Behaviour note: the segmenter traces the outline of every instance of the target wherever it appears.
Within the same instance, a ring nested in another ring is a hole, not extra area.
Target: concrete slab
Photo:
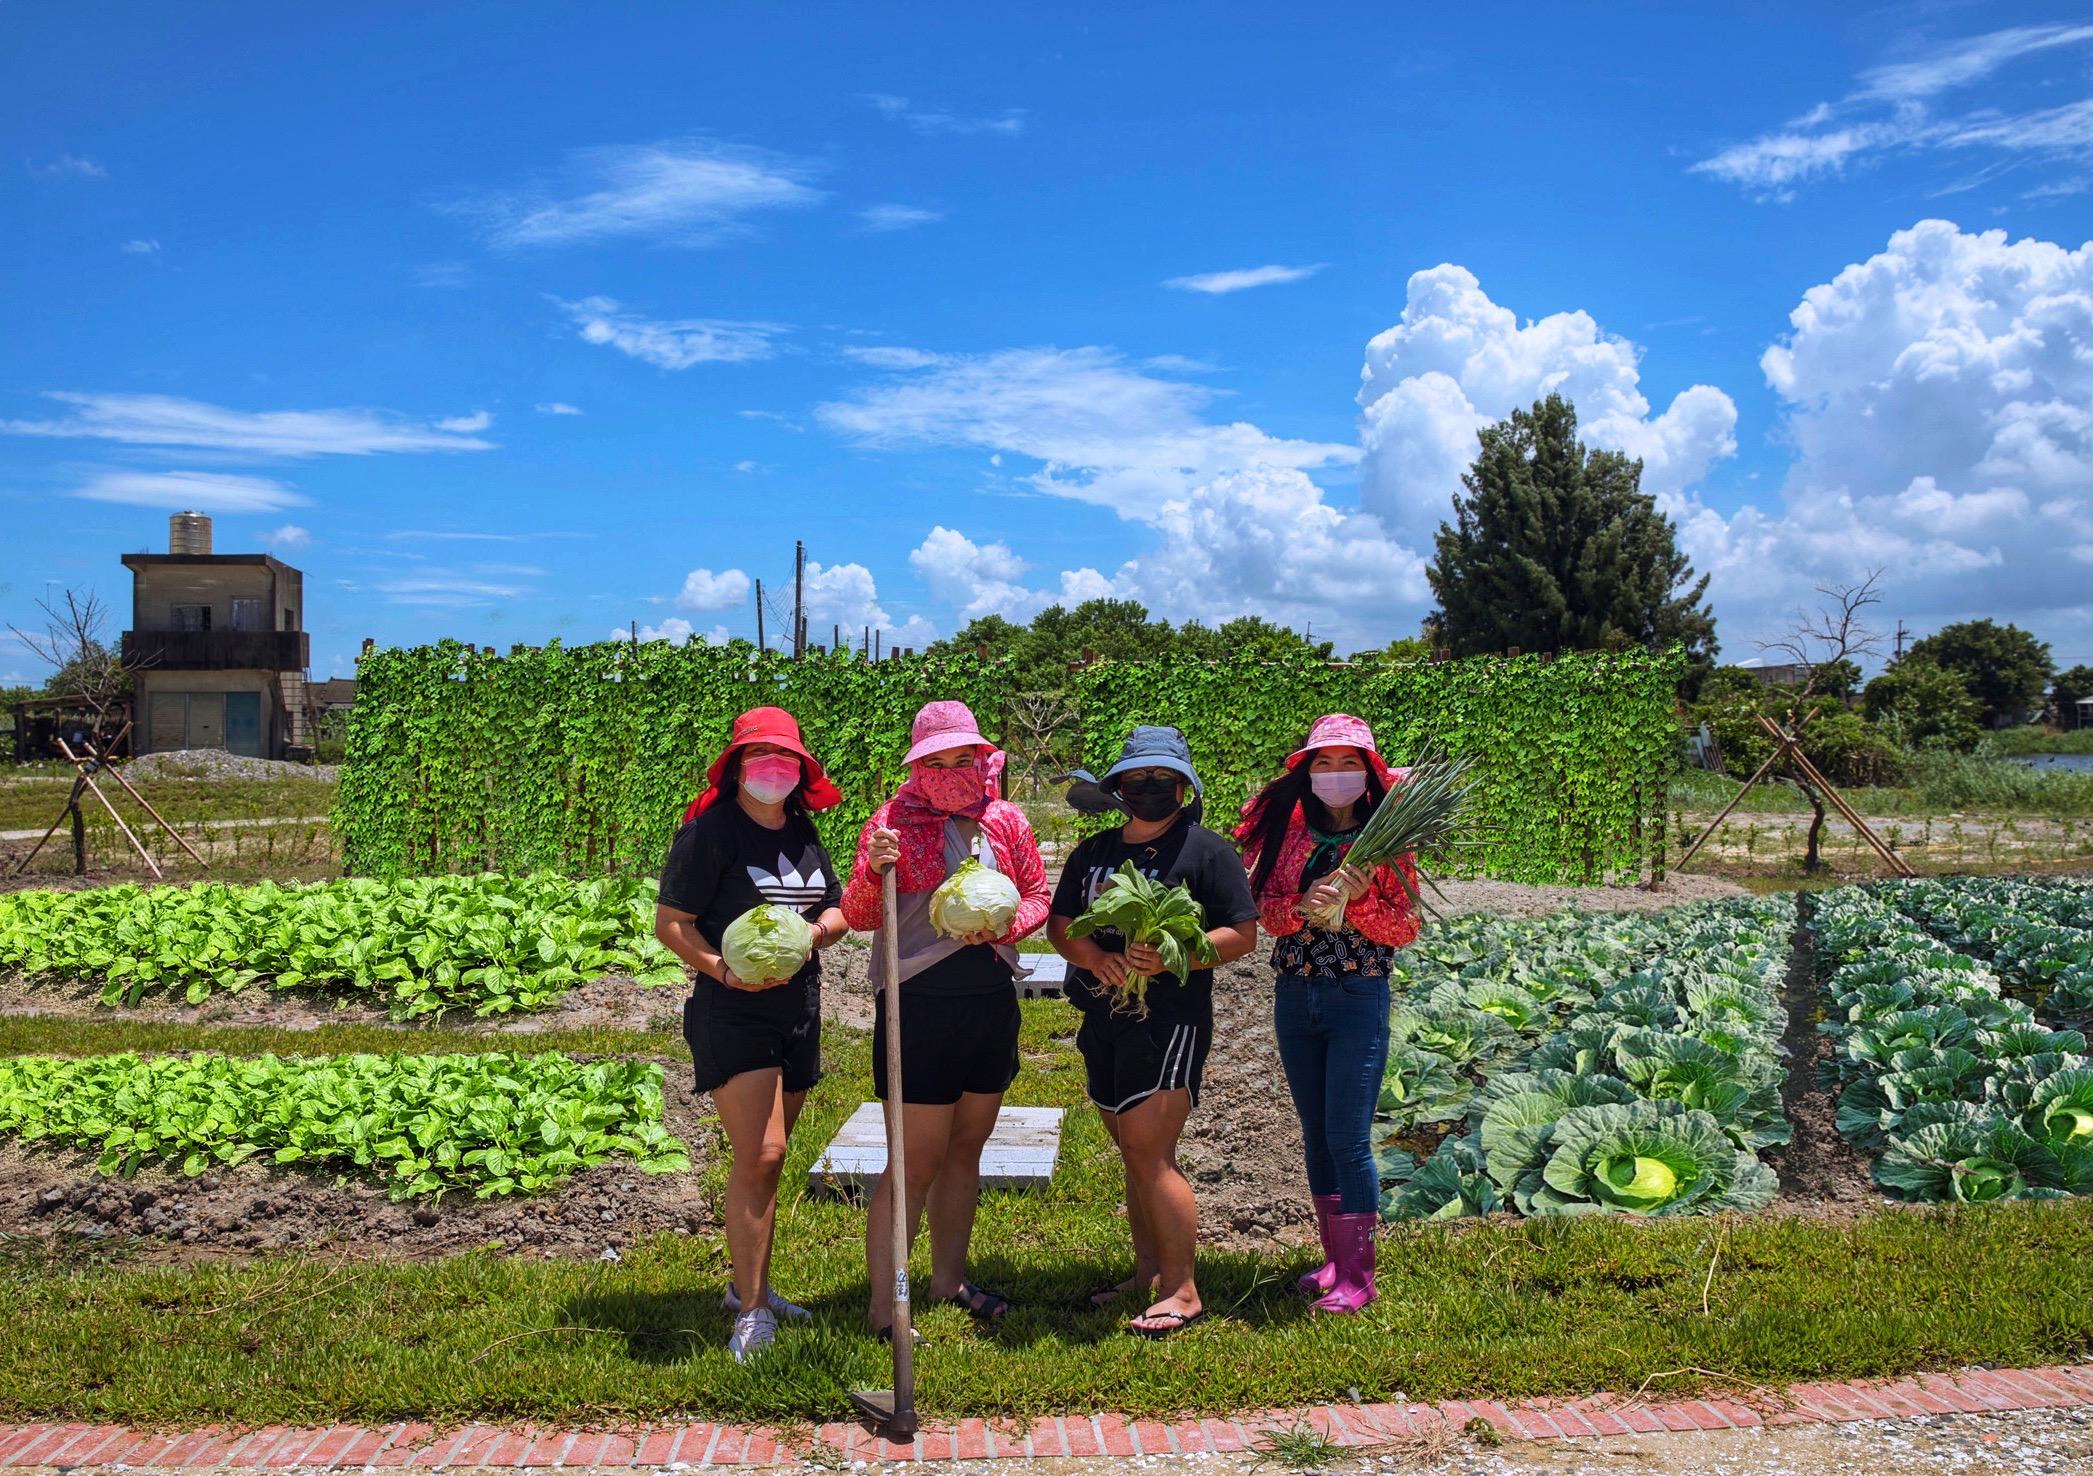
[[[1057,1108],[1004,1106],[982,1156],[982,1181],[985,1188],[1045,1188],[1050,1182],[1057,1164],[1063,1111]],[[883,1106],[878,1100],[863,1103],[842,1126],[831,1143],[810,1169],[809,1187],[816,1192],[862,1192],[886,1168],[886,1153]]]
[[[1067,960],[1057,954],[1025,954],[1022,959],[1029,970],[1028,976],[1017,980],[1016,985],[1020,997],[1032,997],[1061,996],[1067,976]]]

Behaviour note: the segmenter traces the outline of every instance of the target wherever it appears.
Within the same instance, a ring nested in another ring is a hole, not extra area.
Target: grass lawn
[[[1210,1320],[1163,1344],[1122,1333],[1123,1313],[1080,1310],[1079,1298],[1127,1265],[1116,1160],[1083,1096],[1070,1012],[1057,1001],[1028,1001],[1016,1102],[1071,1107],[1053,1194],[987,1196],[976,1233],[976,1280],[1009,1293],[1018,1306],[1000,1330],[976,1331],[955,1308],[921,1308],[920,1401],[937,1418],[1114,1409],[1137,1414],[1212,1413],[1326,1399],[1541,1394],[1684,1387],[1715,1374],[1749,1383],[2074,1359],[2093,1349],[2093,1204],[2078,1202],[1876,1214],[1848,1224],[1780,1218],[1561,1221],[1395,1229],[1382,1244],[1382,1301],[1358,1319],[1315,1319],[1291,1290],[1299,1255],[1211,1254],[1200,1267]],[[863,1212],[803,1190],[812,1157],[870,1089],[866,1036],[833,1026],[826,1037],[829,1069],[796,1135],[780,1212],[777,1286],[817,1312],[812,1327],[788,1327],[765,1360],[739,1368],[725,1354],[724,1251],[714,1237],[659,1235],[610,1264],[477,1254],[429,1263],[363,1261],[323,1255],[152,1267],[117,1246],[0,1244],[0,1281],[12,1334],[0,1343],[0,1418],[57,1417],[138,1422],[713,1416],[788,1425],[844,1416],[846,1389],[887,1384],[886,1351],[864,1334]],[[439,1043],[667,1053],[669,1036],[595,1031],[524,1037],[352,1025],[305,1032],[18,1020],[0,1025],[0,1050],[237,1049],[444,1049]]]
[[[336,800],[337,784],[305,779],[270,780],[142,778],[131,780],[132,787],[159,812],[178,827],[191,822],[328,815]],[[68,791],[68,783],[17,779],[0,782],[0,830],[43,829],[58,815]],[[115,782],[99,777],[97,782],[128,824],[153,823]],[[108,814],[92,794],[82,793],[82,806],[88,827],[114,830]]]

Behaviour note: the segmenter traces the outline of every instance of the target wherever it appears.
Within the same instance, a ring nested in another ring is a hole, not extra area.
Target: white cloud
[[[48,178],[78,178],[99,180],[107,178],[107,169],[97,162],[87,158],[65,153],[50,161],[40,165],[33,164],[28,167],[32,175]]]
[[[1708,385],[1691,386],[1656,417],[1639,387],[1640,362],[1634,345],[1606,333],[1583,311],[1562,312],[1525,324],[1488,297],[1473,274],[1461,266],[1445,264],[1411,275],[1401,320],[1368,343],[1358,400],[1362,408],[1363,504],[1400,536],[1422,541],[1444,520],[1477,449],[1476,432],[1554,392],[1576,405],[1583,440],[1644,459],[1643,490],[1672,495],[1699,481],[1713,463],[1734,453],[1737,411],[1727,394]]]
[[[1714,572],[1717,607],[1743,628],[1762,634],[1819,579],[1848,579],[1882,566],[1893,611],[1918,626],[1976,614],[2015,618],[2093,650],[2093,609],[2088,609],[2085,561],[2073,552],[2093,542],[2093,243],[2074,249],[1997,232],[1966,233],[1947,221],[1929,220],[1892,236],[1885,250],[1807,291],[1791,315],[1791,332],[1761,358],[1768,383],[1787,405],[1785,433],[1795,449],[1778,516],[1749,508],[1727,519],[1694,504],[1681,507],[1683,544],[1700,565]]]
[[[1001,541],[978,544],[959,531],[937,525],[908,557],[911,568],[924,580],[934,599],[954,607],[963,621],[994,613],[1022,624],[1052,603],[1072,606],[1110,592],[1110,582],[1096,570],[1089,568],[1061,573],[1058,592],[1029,589],[1022,582],[1030,566]]]
[[[565,402],[554,401],[537,404],[534,408],[537,413],[554,416],[580,416],[584,414],[582,410]]]
[[[467,416],[440,419],[435,422],[436,429],[457,434],[473,434],[488,429],[493,421],[492,413],[480,411]]]
[[[817,418],[833,431],[877,447],[923,444],[961,445],[1028,457],[1040,464],[1027,480],[1034,490],[1108,506],[1130,519],[1153,520],[1163,503],[1226,471],[1254,464],[1306,468],[1351,463],[1359,454],[1351,446],[1276,438],[1245,422],[1210,424],[1200,414],[1217,396],[1210,388],[1140,373],[1109,348],[1018,348],[974,357],[879,350],[898,372],[892,379],[816,407]]]
[[[785,414],[775,411],[759,409],[743,409],[736,412],[738,417],[750,420],[763,421],[775,424],[786,430],[796,433],[803,433],[805,426]]]
[[[383,582],[376,586],[389,603],[434,608],[463,608],[483,606],[524,597],[536,592],[526,585],[469,578],[443,571],[434,571],[411,578]]]
[[[262,534],[262,542],[270,547],[285,551],[295,551],[307,547],[312,540],[308,530],[301,526],[293,524],[286,524]]]
[[[703,611],[737,606],[749,597],[752,585],[749,576],[736,567],[715,573],[704,567],[688,572],[674,601],[679,608]]]
[[[52,391],[45,396],[71,408],[70,418],[48,421],[0,420],[0,431],[22,435],[103,439],[138,445],[199,448],[231,454],[294,457],[335,454],[354,455],[394,452],[473,451],[492,449],[492,443],[435,424],[420,425],[385,412],[367,409],[244,412],[171,396],[134,394],[92,394]]]
[[[116,470],[100,473],[73,491],[73,496],[89,500],[172,510],[192,510],[226,514],[271,512],[309,504],[309,500],[286,484],[262,477],[186,471],[156,472]]]
[[[751,459],[743,459],[733,463],[733,470],[738,473],[747,474],[756,472],[759,468],[759,464]]]
[[[908,229],[943,220],[943,212],[901,204],[887,203],[869,207],[859,212],[859,220],[865,229],[876,232],[888,232]]]
[[[2003,93],[1975,112],[1942,117],[1933,111],[1938,98],[1988,79],[2015,61],[2043,53],[2093,44],[2093,24],[2015,27],[1942,43],[1903,61],[1876,66],[1861,73],[1854,90],[1837,103],[1821,103],[1801,117],[1756,138],[1723,148],[1690,169],[1740,186],[1756,199],[1782,201],[1792,199],[1798,187],[1814,179],[1842,174],[1849,166],[1891,153],[1930,150],[1987,150],[2007,160],[2033,158],[2081,162],[2093,143],[2093,98],[2080,97],[2064,104],[2017,111],[2002,104]]]
[[[637,638],[642,644],[663,641],[680,645],[690,641],[697,633],[691,623],[678,617],[669,617],[656,624],[640,624],[637,628]],[[724,625],[717,625],[698,638],[711,645],[727,645],[731,637]],[[612,628],[608,636],[610,640],[628,641],[633,638],[632,626]]]
[[[482,196],[454,208],[479,221],[490,243],[503,249],[554,246],[636,237],[673,245],[698,246],[749,233],[751,218],[763,212],[812,206],[824,197],[808,183],[815,170],[809,163],[768,152],[688,138],[649,145],[603,147],[576,151],[567,158],[568,195],[541,189]]]
[[[1303,266],[1268,265],[1252,268],[1176,277],[1165,281],[1165,287],[1213,295],[1227,294],[1261,286],[1290,283],[1306,279],[1324,269],[1326,263],[1315,263]]]
[[[890,94],[876,93],[865,95],[864,101],[885,117],[925,135],[950,135],[983,134],[1014,135],[1022,132],[1027,123],[1025,109],[1010,108],[993,115],[968,116],[939,108],[912,106],[908,98]]]
[[[611,347],[627,355],[667,370],[682,370],[705,362],[743,362],[770,358],[775,352],[773,338],[790,330],[774,323],[703,319],[653,320],[622,311],[615,300],[593,295],[580,301],[559,303],[579,327],[581,337],[589,343]]]
[[[120,249],[124,254],[145,255],[157,254],[161,249],[160,243],[155,239],[132,239],[124,242]]]
[[[926,647],[938,638],[937,626],[919,614],[898,621],[880,601],[874,577],[864,565],[855,562],[827,567],[811,559],[805,567],[804,594],[810,643],[818,643],[826,628],[839,625],[844,632],[861,632],[864,627],[883,632],[886,647]]]

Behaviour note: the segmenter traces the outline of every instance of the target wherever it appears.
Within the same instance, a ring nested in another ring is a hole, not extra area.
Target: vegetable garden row
[[[1531,922],[1472,916],[1434,926],[1401,957],[1379,1137],[1389,1216],[1672,1214],[1765,1208],[1780,1190],[1771,1156],[1793,1132],[1783,1108],[1791,1007],[1812,1012],[1839,1086],[1836,1131],[1873,1158],[1877,1183],[1892,1199],[1977,1201],[2093,1192],[2093,1066],[2083,1032],[2093,1011],[2093,884],[1973,879],[1848,888],[1807,899],[1745,899],[1637,915],[1560,914]],[[494,1196],[553,1188],[575,1169],[619,1156],[655,1172],[687,1162],[664,1124],[658,1065],[490,1054],[437,1056],[0,1058],[0,1136],[93,1151],[107,1173],[163,1162],[193,1174],[254,1157],[378,1183],[397,1198],[460,1190]],[[572,983],[614,973],[666,983],[682,973],[650,935],[651,897],[644,883],[490,877],[0,895],[0,967],[37,987],[91,987],[110,1010],[256,988],[383,1004],[398,1016],[548,1010]],[[1798,943],[1814,962],[1814,994],[1795,995],[1789,973]]]

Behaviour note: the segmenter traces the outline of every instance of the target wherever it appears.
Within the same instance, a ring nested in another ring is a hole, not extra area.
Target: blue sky
[[[2093,652],[2093,30],[2072,5],[1755,6],[1413,7],[552,6],[458,4],[335,11],[239,5],[8,8],[0,60],[1,499],[11,536],[0,613],[26,625],[45,591],[91,585],[128,613],[121,550],[162,547],[173,507],[212,510],[221,552],[269,547],[306,570],[315,675],[346,672],[358,642],[595,640],[632,622],[675,637],[753,633],[751,577],[784,592],[796,536],[815,562],[813,621],[920,643],[988,609],[1023,618],[1052,598],[1124,593],[1177,620],[1257,612],[1361,646],[1412,633],[1431,603],[1421,567],[1478,425],[1555,387],[1576,397],[1591,440],[1634,452],[1713,587],[1727,657],[1742,659],[1819,585],[1883,569],[1885,625],[1991,614],[2036,629],[2069,661]],[[0,646],[0,680],[35,676],[25,652]]]

